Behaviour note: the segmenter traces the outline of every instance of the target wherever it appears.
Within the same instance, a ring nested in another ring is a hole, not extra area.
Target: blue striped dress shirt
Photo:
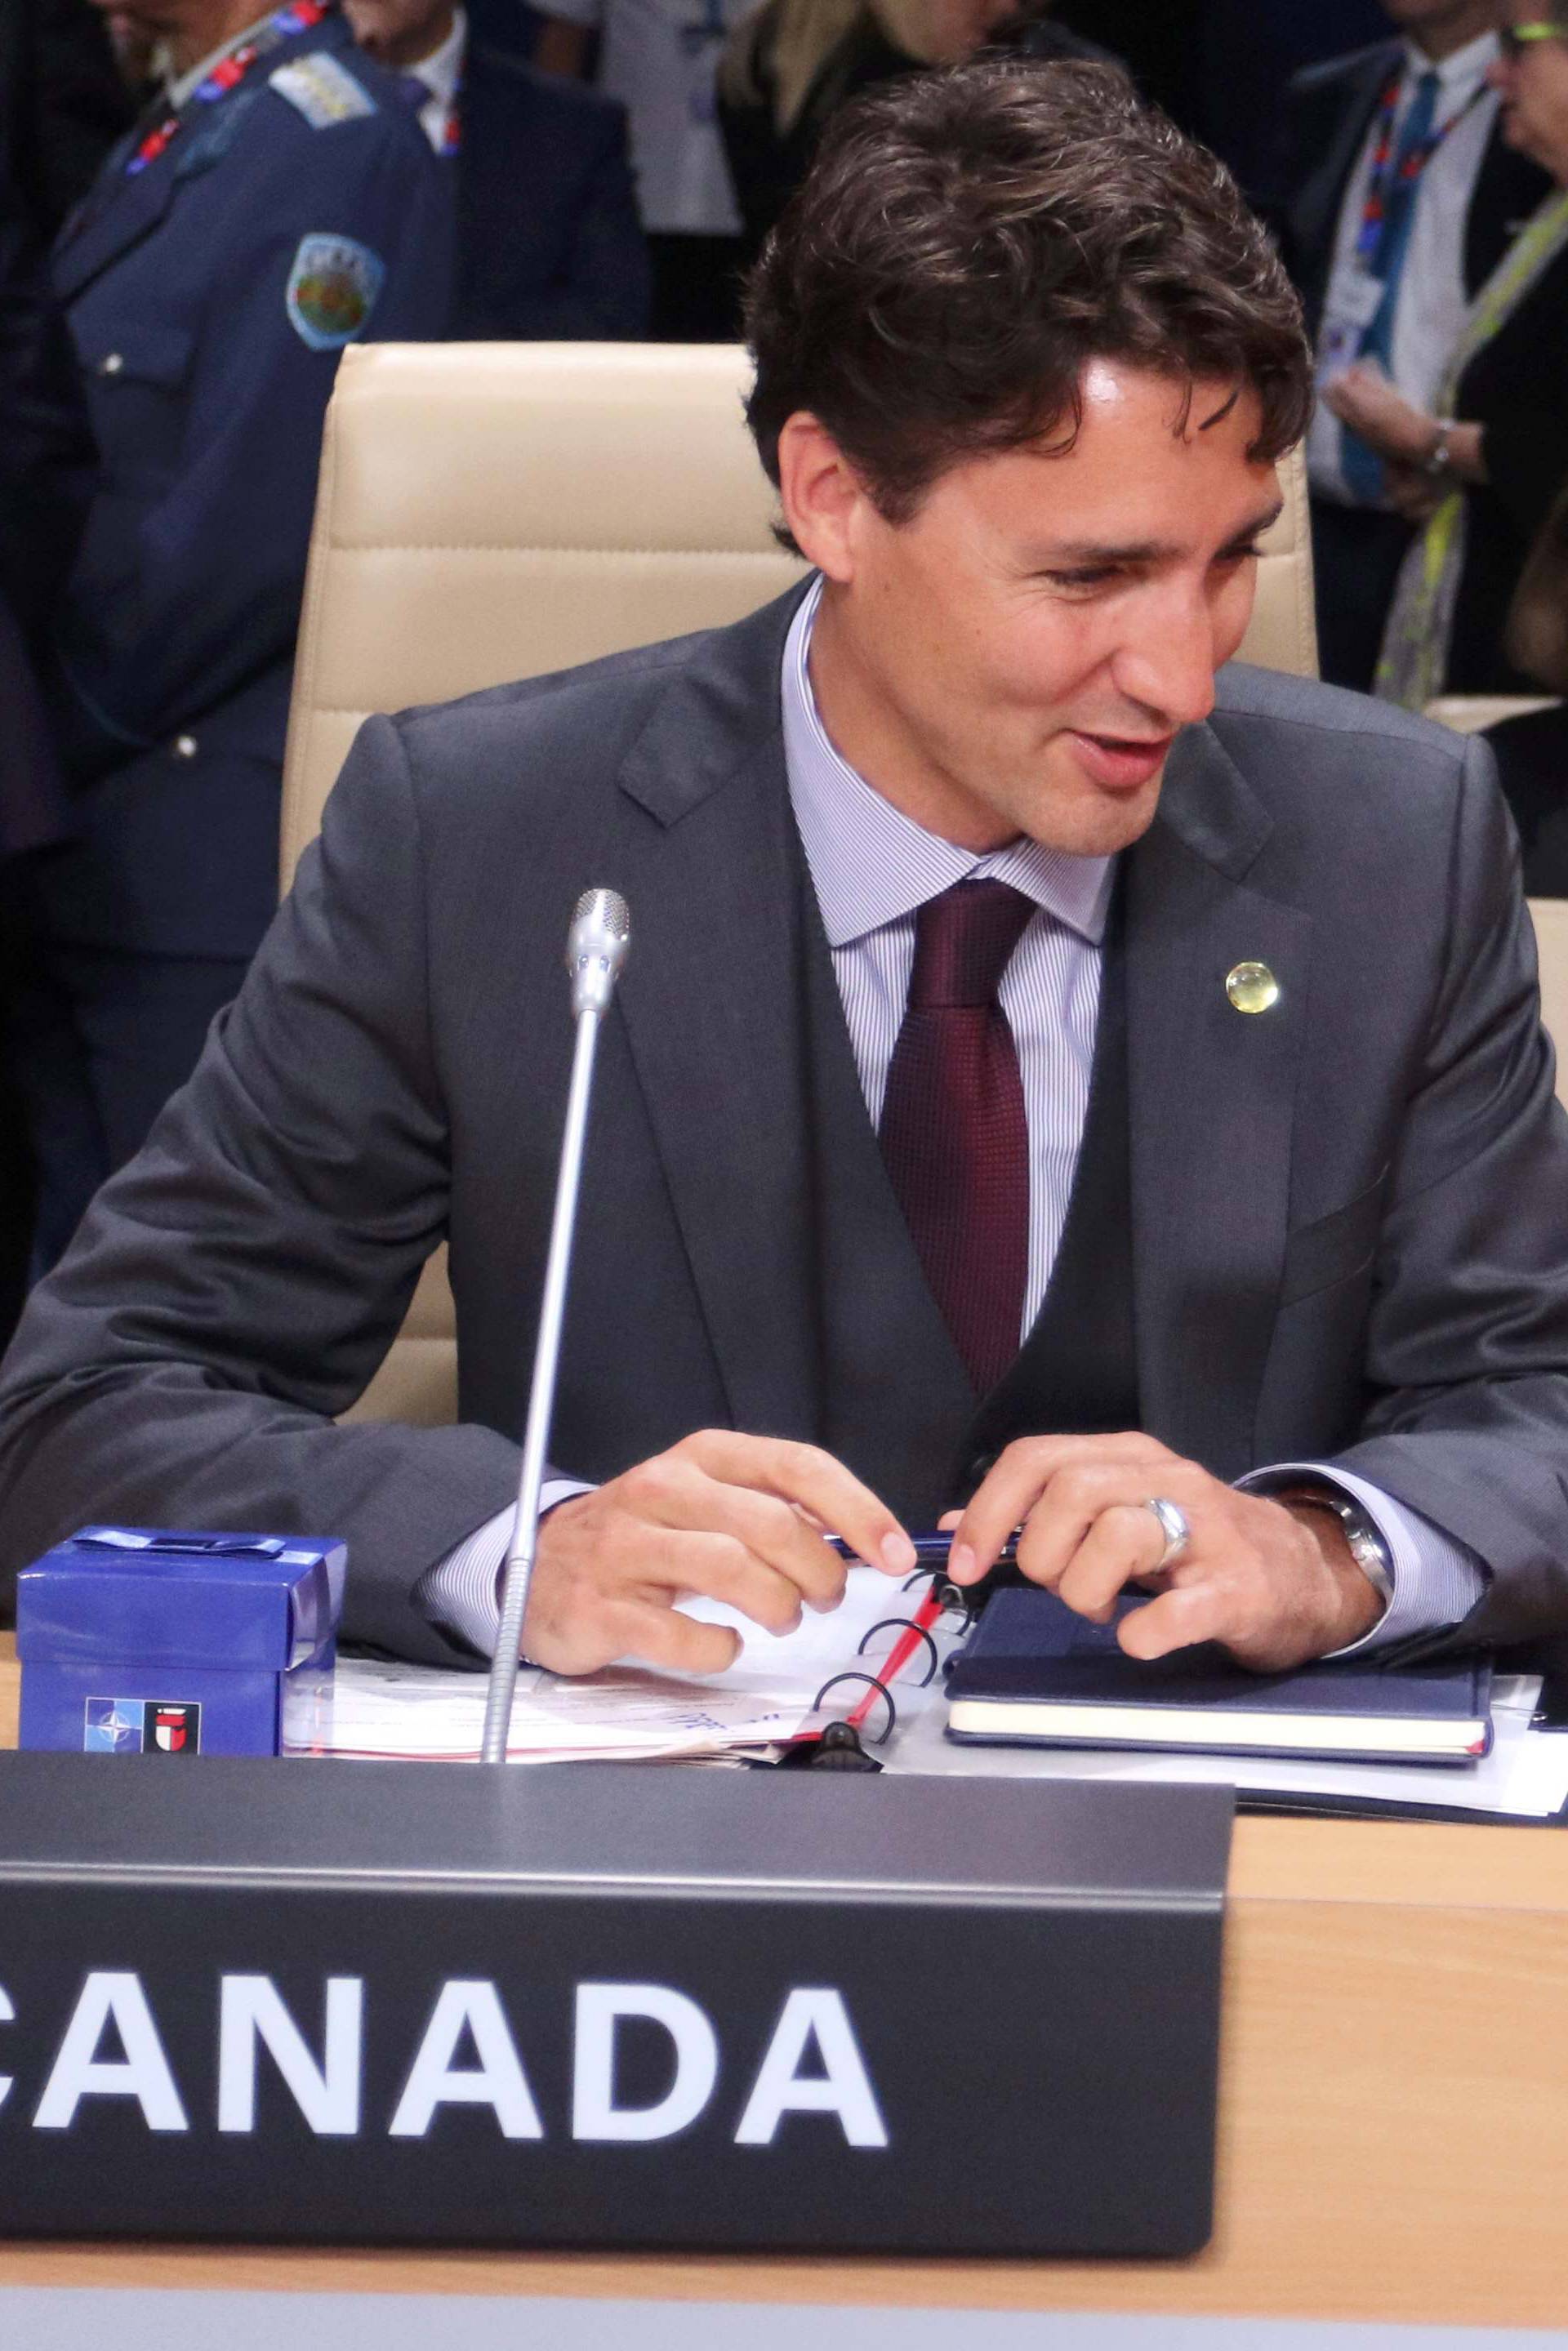
[[[873,1124],[877,1124],[913,970],[916,911],[926,901],[963,878],[999,878],[1036,905],[998,991],[1019,1055],[1031,1160],[1029,1270],[1020,1341],[1038,1315],[1062,1235],[1086,1117],[1099,1005],[1103,940],[1114,871],[1112,859],[1072,857],[1027,839],[979,856],[928,832],[873,789],[841,757],[821,723],[810,681],[808,653],[822,587],[819,579],[800,607],[785,645],[781,683],[784,751],[792,807],[826,934],[862,1092]],[[1486,1573],[1472,1552],[1358,1476],[1319,1463],[1292,1461],[1252,1473],[1244,1487],[1285,1476],[1327,1481],[1359,1500],[1375,1520],[1392,1555],[1394,1598],[1362,1646],[1383,1646],[1459,1620],[1481,1595]],[[487,1520],[423,1578],[416,1596],[425,1614],[488,1656],[498,1624],[497,1580],[513,1516],[508,1510]],[[545,1487],[545,1508],[587,1488],[565,1479]]]

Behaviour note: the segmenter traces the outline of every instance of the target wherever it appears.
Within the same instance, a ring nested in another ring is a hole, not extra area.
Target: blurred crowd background
[[[1323,675],[1421,708],[1445,691],[1531,697],[1494,736],[1533,892],[1568,894],[1568,0],[3,0],[0,50],[0,1336],[27,1284],[57,1258],[99,1182],[139,1146],[242,976],[272,908],[285,724],[323,418],[339,352],[354,340],[737,338],[745,269],[807,170],[827,119],[872,84],[997,48],[1116,70],[1223,157],[1281,243],[1318,354],[1320,398],[1308,447]]]

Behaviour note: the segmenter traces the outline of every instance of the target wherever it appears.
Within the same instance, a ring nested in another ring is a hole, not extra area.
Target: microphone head
[[[568,936],[566,960],[572,985],[572,1009],[575,1017],[589,1008],[601,1013],[607,1007],[630,945],[630,914],[626,900],[612,889],[600,888],[585,891],[575,904]]]

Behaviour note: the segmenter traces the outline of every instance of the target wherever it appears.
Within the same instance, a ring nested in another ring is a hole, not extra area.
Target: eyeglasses
[[[1521,22],[1503,24],[1499,29],[1502,54],[1511,61],[1516,61],[1533,45],[1548,41],[1561,41],[1568,37],[1568,27],[1551,20],[1529,20]]]

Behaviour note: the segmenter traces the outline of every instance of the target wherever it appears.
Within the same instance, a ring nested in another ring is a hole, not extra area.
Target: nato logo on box
[[[85,1703],[83,1748],[87,1752],[199,1752],[201,1748],[201,1705],[128,1698],[89,1698]]]
[[[329,1539],[89,1526],[21,1573],[17,1595],[17,1650],[22,1667],[20,1743],[24,1748],[162,1757],[307,1752],[316,1744],[329,1696],[346,1563],[345,1545]]]

